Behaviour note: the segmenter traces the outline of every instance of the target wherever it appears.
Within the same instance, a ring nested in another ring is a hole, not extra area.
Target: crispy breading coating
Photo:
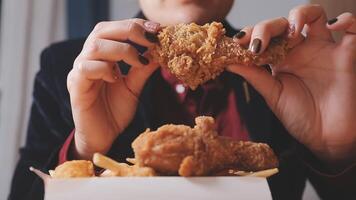
[[[68,161],[56,167],[55,170],[50,170],[49,172],[52,178],[68,178],[87,177],[91,177],[95,176],[93,163],[91,161],[83,160],[75,160],[71,161]]]
[[[254,55],[249,51],[235,42],[230,38],[225,36],[225,30],[221,23],[215,22],[201,26],[194,23],[188,24],[180,24],[164,28],[158,33],[159,43],[150,50],[152,57],[159,62],[163,67],[167,67],[171,73],[175,75],[182,82],[194,90],[199,85],[204,83],[209,80],[213,79],[221,73],[229,64],[241,64],[250,65],[255,64],[259,65],[264,64],[276,64],[283,60],[287,51],[287,42],[283,39],[273,39],[266,51],[260,55]]]
[[[196,117],[196,126],[193,128],[183,125],[165,125],[161,127],[156,131],[152,131],[148,130],[140,135],[132,144],[135,154],[135,160],[138,165],[152,168],[161,174],[170,175],[178,174],[182,176],[198,176],[209,175],[220,170],[231,167],[238,168],[245,171],[256,171],[278,167],[278,160],[271,148],[266,144],[233,140],[229,138],[220,136],[216,132],[214,119],[210,117]]]

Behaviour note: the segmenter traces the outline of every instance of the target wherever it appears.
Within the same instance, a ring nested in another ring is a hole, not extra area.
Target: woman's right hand
[[[117,137],[128,125],[134,116],[137,106],[139,96],[146,81],[154,71],[158,68],[158,64],[140,54],[132,45],[123,42],[129,40],[140,45],[148,47],[159,41],[155,35],[159,28],[159,24],[141,19],[129,19],[129,20],[105,22],[98,23],[88,37],[81,52],[75,60],[73,68],[68,75],[67,81],[67,85],[70,96],[72,111],[76,130],[74,135],[73,156],[77,159],[90,159],[94,152],[106,153],[110,148],[112,144]],[[123,77],[117,64],[121,59],[132,66],[127,75]]]

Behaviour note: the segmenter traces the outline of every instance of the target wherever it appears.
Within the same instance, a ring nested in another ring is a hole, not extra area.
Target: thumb
[[[276,105],[278,102],[282,89],[282,85],[278,79],[277,79],[269,72],[264,67],[255,65],[253,66],[235,65],[231,65],[227,67],[227,70],[233,73],[237,74],[241,76],[253,86],[263,97],[272,110],[275,110]]]

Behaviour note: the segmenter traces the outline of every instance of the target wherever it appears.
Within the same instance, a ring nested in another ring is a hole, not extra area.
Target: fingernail
[[[327,24],[330,25],[331,25],[337,22],[339,20],[337,18],[333,18],[333,19],[328,20]]]
[[[256,38],[255,38],[252,43],[251,47],[251,51],[255,54],[258,54],[260,52],[261,48],[262,41],[260,39]]]
[[[242,31],[239,32],[233,36],[234,41],[235,39],[239,39],[243,38],[246,34],[246,32]]]
[[[149,32],[146,31],[144,34],[145,38],[149,41],[153,43],[157,43],[159,41],[157,35],[153,33]]]
[[[289,36],[293,36],[295,32],[295,25],[296,24],[293,23],[289,24],[288,33]]]
[[[144,24],[144,26],[147,31],[151,31],[153,32],[157,31],[158,27],[159,29],[160,24],[155,22],[150,21],[146,21]]]
[[[149,60],[145,57],[141,55],[139,55],[138,58],[141,64],[145,65],[149,64]]]

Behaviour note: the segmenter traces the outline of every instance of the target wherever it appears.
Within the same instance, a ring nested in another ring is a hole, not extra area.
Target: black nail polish
[[[246,34],[246,33],[247,32],[242,31],[238,32],[238,33],[234,35],[233,39],[239,39],[243,38]]]
[[[260,52],[262,44],[262,41],[260,39],[256,38],[255,38],[252,43],[251,47],[251,51],[255,54],[258,54]]]
[[[141,64],[145,65],[149,64],[149,60],[145,57],[141,55],[139,55],[138,57],[138,61],[139,60]]]
[[[146,31],[144,34],[145,38],[149,41],[153,43],[157,43],[159,41],[157,35],[153,33],[149,32]]]
[[[331,25],[337,22],[339,20],[337,18],[333,18],[333,19],[328,20],[327,24],[330,25]]]

